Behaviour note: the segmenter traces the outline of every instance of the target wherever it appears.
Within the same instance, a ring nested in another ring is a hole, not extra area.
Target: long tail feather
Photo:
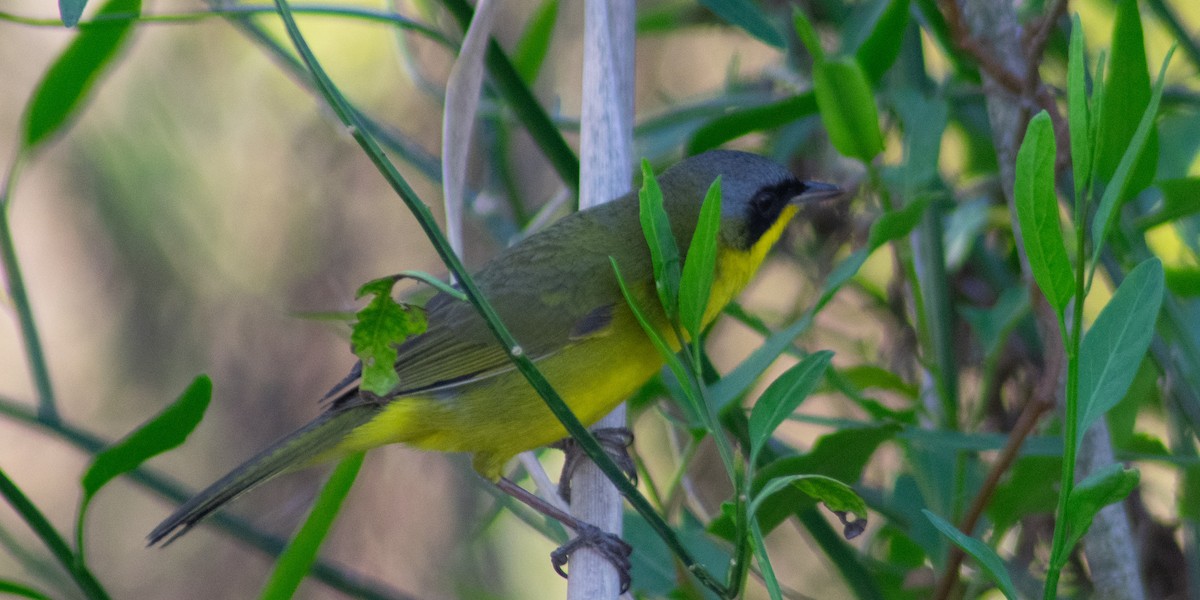
[[[378,405],[359,405],[342,409],[330,410],[304,427],[282,439],[235,469],[183,504],[148,535],[149,545],[154,545],[165,539],[164,546],[188,531],[197,523],[222,506],[248,490],[289,469],[306,465],[315,457],[335,447],[349,432],[371,420],[379,411]]]

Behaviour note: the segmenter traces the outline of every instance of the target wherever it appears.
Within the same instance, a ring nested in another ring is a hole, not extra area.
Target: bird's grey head
[[[688,158],[665,171],[658,179],[663,190],[673,189],[676,194],[669,194],[669,201],[693,203],[696,207],[691,210],[672,210],[671,214],[698,214],[698,205],[715,179],[721,177],[722,199],[722,217],[721,238],[726,244],[739,249],[748,249],[774,224],[787,204],[832,197],[841,193],[837,187],[827,184],[802,181],[783,166],[761,155],[731,150],[714,150]]]

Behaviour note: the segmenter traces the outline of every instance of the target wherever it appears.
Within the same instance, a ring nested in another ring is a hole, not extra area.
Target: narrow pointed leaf
[[[1091,150],[1088,100],[1086,86],[1086,65],[1084,61],[1084,33],[1078,14],[1072,16],[1072,25],[1069,49],[1068,76],[1068,118],[1075,194],[1077,201],[1082,201],[1082,193],[1091,177]]]
[[[895,62],[899,55],[904,34],[908,25],[909,13],[909,0],[890,0],[885,8],[878,16],[869,36],[861,44],[854,53],[867,78],[873,85],[877,85],[887,71]]]
[[[643,186],[639,192],[640,220],[642,229],[651,253],[656,289],[668,318],[674,319],[678,312],[678,302],[681,273],[679,251],[663,203],[662,193],[648,161],[642,160]]]
[[[100,489],[114,479],[136,469],[147,460],[159,454],[182,445],[201,420],[210,402],[212,394],[212,382],[207,376],[202,375],[195,378],[172,404],[118,442],[96,455],[81,480],[82,494],[76,521],[76,538],[77,550],[82,557],[86,518],[91,500]]]
[[[814,68],[814,89],[818,108],[824,125],[835,148],[845,156],[869,162],[883,150],[883,140],[873,93],[861,67],[853,58],[837,58],[818,62]]]
[[[1092,225],[1093,256],[1091,264],[1095,265],[1103,247],[1105,239],[1115,220],[1124,197],[1122,191],[1140,153],[1154,127],[1154,122],[1162,96],[1166,70],[1176,46],[1172,46],[1164,59],[1148,105],[1113,175],[1106,188]],[[1106,103],[1103,110],[1105,114],[1111,110],[1112,98],[1121,94],[1106,94]]]
[[[764,534],[759,523],[756,519],[751,519],[750,525],[751,535],[754,551],[757,558],[764,585],[767,589],[770,600],[783,600],[781,587],[776,576],[767,551]]]
[[[1119,0],[1116,4],[1116,17],[1114,22],[1107,80],[1105,84],[1106,105],[1099,127],[1099,137],[1095,167],[1100,181],[1108,181],[1110,186],[1116,183],[1116,172],[1135,134],[1139,119],[1146,111],[1152,94],[1138,0]],[[1152,181],[1157,161],[1157,132],[1151,130],[1144,145],[1137,150],[1127,176],[1118,187],[1117,192],[1122,198],[1128,198],[1146,187]]]
[[[531,17],[521,38],[518,42],[512,54],[512,61],[515,67],[527,84],[531,84],[537,77],[548,51],[559,11],[559,0],[545,0],[535,11]]]
[[[22,142],[25,150],[30,151],[58,132],[68,123],[85,101],[90,90],[123,45],[135,21],[131,19],[91,27],[77,35],[49,69],[34,93],[24,115]],[[110,0],[97,11],[96,15],[125,14],[140,15],[142,0]]]
[[[818,63],[825,61],[825,54],[815,31],[806,13],[802,10],[798,8],[793,11],[793,25],[798,38],[808,51],[813,60]]]
[[[1042,110],[1031,120],[1017,156],[1014,194],[1023,243],[1035,281],[1050,303],[1059,313],[1063,312],[1074,293],[1074,278],[1064,243],[1055,191],[1054,170],[1056,151],[1053,128],[1048,114]]]
[[[1073,489],[1067,503],[1065,515],[1067,530],[1067,542],[1064,546],[1064,556],[1051,558],[1052,564],[1061,565],[1069,558],[1071,550],[1087,532],[1099,511],[1109,505],[1123,500],[1138,484],[1140,477],[1139,471],[1133,468],[1125,469],[1120,463],[1114,463],[1090,475]]]
[[[769,21],[758,5],[751,0],[700,0],[700,3],[727,22],[744,30],[765,43],[776,48],[782,48],[786,45],[782,35]]]
[[[1139,229],[1145,230],[1167,222],[1181,219],[1195,214],[1200,213],[1200,177],[1183,178],[1167,180],[1156,182],[1162,194],[1162,205],[1158,210],[1137,220],[1135,224]]]
[[[318,552],[355,480],[363,461],[364,453],[359,452],[341,461],[334,470],[322,488],[306,520],[280,556],[260,596],[261,600],[286,600],[292,598],[317,558]]]
[[[693,339],[698,339],[703,327],[703,319],[708,303],[714,277],[717,252],[717,236],[720,225],[721,209],[721,179],[719,175],[709,189],[703,202],[695,231],[687,252],[687,256],[682,271],[679,295],[680,321]]]
[[[97,455],[83,477],[84,505],[102,487],[113,479],[134,469],[150,458],[181,445],[200,422],[210,402],[212,393],[212,381],[206,376],[202,375],[195,378],[172,404],[124,438]]]
[[[747,509],[749,515],[755,516],[766,500],[776,493],[786,488],[794,487],[813,499],[825,504],[830,511],[851,513],[862,519],[867,518],[867,504],[850,486],[834,478],[819,474],[798,474],[779,477],[770,480],[758,491]]]
[[[749,420],[749,428],[752,463],[762,447],[771,437],[776,428],[786,420],[812,391],[823,376],[833,355],[831,351],[820,351],[807,356],[775,380],[760,397],[752,409]]]
[[[1164,292],[1164,274],[1162,264],[1157,258],[1151,258],[1138,265],[1123,281],[1086,334],[1080,347],[1078,429],[1077,448],[1089,427],[1122,399],[1133,380],[1152,339]]]
[[[988,576],[996,583],[1002,593],[1010,600],[1018,600],[1018,596],[1010,576],[1003,562],[993,549],[979,540],[965,534],[958,530],[954,525],[927,509],[922,509],[922,512],[938,530],[948,537],[951,541],[974,559]]]

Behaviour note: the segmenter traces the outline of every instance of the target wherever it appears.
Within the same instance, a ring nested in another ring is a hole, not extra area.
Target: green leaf
[[[1075,283],[1071,265],[1065,249],[1055,190],[1055,173],[1054,169],[1056,150],[1053,127],[1048,114],[1042,110],[1029,123],[1026,134],[1017,155],[1014,196],[1024,246],[1035,281],[1057,313],[1062,314],[1074,293]]]
[[[1040,513],[1053,513],[1058,498],[1057,491],[1061,472],[1062,456],[1030,456],[1026,455],[1017,459],[1005,481],[997,486],[992,500],[988,503],[987,514],[994,523],[998,535],[1018,523],[1020,519],[1028,515]]]
[[[48,70],[33,95],[24,115],[22,143],[24,151],[29,152],[56,133],[73,117],[96,81],[121,48],[135,20],[120,20],[90,27],[79,33]],[[97,17],[114,14],[141,15],[141,0],[110,0],[95,13]],[[64,9],[64,22],[70,16]]]
[[[117,477],[134,470],[147,460],[161,453],[182,445],[201,420],[210,402],[212,394],[212,382],[207,376],[202,375],[195,378],[176,400],[157,415],[136,429],[123,439],[96,455],[81,481],[83,492],[76,523],[76,538],[77,550],[82,558],[84,543],[84,529],[88,507],[95,494],[105,485]]]
[[[1082,194],[1090,179],[1092,166],[1090,129],[1086,83],[1086,66],[1084,62],[1084,33],[1078,14],[1073,14],[1072,19],[1068,67],[1068,118],[1076,202],[1082,202]]]
[[[770,600],[783,600],[781,588],[770,561],[766,546],[765,537],[758,520],[751,520],[750,524],[751,536],[755,554],[757,557],[764,585],[767,589]]]
[[[754,404],[749,417],[750,461],[754,462],[763,446],[772,436],[775,430],[790,416],[820,381],[834,354],[830,351],[820,351],[807,356],[776,379]]]
[[[663,196],[649,162],[643,158],[642,168],[643,176],[643,185],[639,193],[639,210],[641,226],[652,257],[656,289],[665,312],[669,319],[675,319],[678,313],[678,302],[681,273],[678,247],[671,229],[668,216],[663,205]]]
[[[395,368],[399,344],[412,335],[423,332],[427,325],[424,312],[421,308],[395,302],[391,295],[392,288],[401,275],[394,275],[373,280],[363,285],[358,291],[356,299],[369,294],[374,296],[368,304],[356,314],[357,318],[351,334],[352,350],[362,363],[361,389],[379,396],[386,396],[401,383]]]
[[[775,129],[816,113],[817,107],[814,94],[810,93],[801,94],[768,104],[739,109],[714,119],[706,125],[696,130],[688,142],[687,153],[690,156],[715,148],[726,142],[755,131]]]
[[[880,216],[870,227],[867,248],[872,252],[887,243],[907,236],[916,226],[920,221],[929,205],[931,200],[929,196],[921,196],[899,209],[887,212]]]
[[[818,108],[824,125],[835,148],[845,156],[869,162],[883,150],[883,141],[873,94],[863,71],[856,61],[850,58],[837,58],[830,60],[817,62],[814,67],[814,89]]]
[[[553,34],[559,10],[559,0],[545,0],[532,14],[522,36],[517,43],[512,53],[511,59],[514,66],[526,83],[530,84],[535,81],[548,51]]]
[[[1116,218],[1118,210],[1125,197],[1121,190],[1127,189],[1127,182],[1138,156],[1149,138],[1162,96],[1166,70],[1176,46],[1172,46],[1164,59],[1149,102],[1134,133],[1129,141],[1106,189],[1092,224],[1093,256],[1092,260],[1093,268],[1101,254],[1105,239]],[[1103,118],[1113,112],[1114,97],[1120,97],[1121,93],[1110,94],[1106,92],[1104,105],[1098,118]],[[1098,156],[1097,161],[1097,170],[1101,169]]]
[[[786,488],[795,488],[809,497],[826,505],[828,509],[836,513],[852,514],[858,517],[863,525],[867,515],[867,506],[861,497],[848,485],[831,477],[817,474],[798,474],[778,477],[769,480],[755,495],[749,505],[748,514],[754,518],[767,499]]]
[[[1074,487],[1067,501],[1065,515],[1067,531],[1063,556],[1051,556],[1050,563],[1060,568],[1068,560],[1072,549],[1087,532],[1099,511],[1109,505],[1123,500],[1138,484],[1140,477],[1138,470],[1133,468],[1125,469],[1120,463],[1113,463],[1095,472]]]
[[[58,1],[61,18],[65,27],[71,28],[77,25],[86,6],[86,0],[60,0]]]
[[[757,512],[766,500],[787,487],[800,490],[811,498],[822,502],[846,524],[846,538],[850,539],[860,534],[866,526],[866,504],[849,486],[835,479],[816,474],[802,474],[776,478],[771,480],[759,490],[747,509],[750,522],[755,551],[770,595],[773,599],[782,599],[778,582],[770,565],[765,543],[765,538]],[[849,513],[857,515],[861,518],[852,521],[843,516]]]
[[[135,469],[148,459],[182,444],[199,423],[210,402],[212,393],[212,381],[206,376],[202,375],[195,378],[172,404],[124,438],[97,455],[82,478],[85,506],[98,490],[113,479]]]
[[[753,489],[759,489],[771,480],[791,475],[823,475],[843,482],[859,480],[869,460],[883,443],[895,438],[902,427],[893,423],[883,425],[837,430],[821,436],[807,453],[778,459],[760,468]],[[816,500],[796,488],[785,488],[764,499],[757,509],[758,518],[768,533],[789,517],[798,514],[805,509],[816,505]],[[733,533],[733,522],[720,519],[709,525],[710,532],[730,540]]]
[[[1200,520],[1200,464],[1194,464],[1183,469],[1181,487],[1179,494],[1177,505],[1180,517],[1192,520]]]
[[[861,390],[876,389],[895,392],[911,399],[916,398],[918,391],[917,386],[906,382],[897,374],[877,365],[863,364],[840,370],[841,374],[850,383]]]
[[[1185,266],[1177,268],[1173,267],[1167,269],[1165,274],[1167,287],[1173,294],[1182,298],[1192,298],[1200,296],[1200,268],[1193,266]]]
[[[0,595],[6,595],[16,597],[29,598],[35,600],[50,600],[50,597],[31,587],[22,584],[18,582],[4,579],[0,579]]]
[[[869,36],[857,49],[854,54],[871,85],[877,85],[887,71],[895,62],[899,55],[905,31],[908,25],[909,11],[909,0],[890,0],[879,15]]]
[[[934,526],[965,552],[973,557],[986,574],[996,583],[1002,593],[1010,600],[1016,600],[1018,596],[1012,581],[1003,562],[991,547],[978,540],[959,531],[954,525],[927,509],[922,509],[922,513],[927,517]]]
[[[1145,113],[1152,95],[1140,13],[1137,0],[1118,0],[1113,29],[1108,78],[1105,84],[1105,107],[1098,124],[1099,136],[1095,168],[1100,179],[1117,188],[1116,192],[1122,200],[1132,196],[1149,185],[1155,172],[1158,151],[1157,132],[1152,130],[1148,132],[1145,145],[1140,145],[1133,153],[1134,163],[1127,171],[1129,177],[1117,182],[1116,173],[1135,136],[1139,118]]]
[[[321,545],[338,514],[341,506],[352,486],[363,462],[364,453],[360,452],[342,459],[327,480],[302,526],[281,554],[260,596],[261,600],[286,600],[292,598],[314,563]]]
[[[1077,422],[1078,439],[1076,446],[1080,444],[1088,428],[1123,398],[1137,372],[1153,336],[1163,296],[1164,276],[1162,264],[1156,257],[1141,263],[1125,278],[1086,334],[1081,345],[1079,357],[1079,402]]]
[[[945,249],[947,270],[954,272],[960,271],[987,228],[991,210],[991,203],[987,197],[979,197],[975,199],[957,203],[946,219],[943,243]]]
[[[825,60],[825,54],[814,28],[804,11],[797,7],[793,12],[793,25],[798,38],[804,45],[816,64]]]
[[[939,97],[931,97],[911,88],[902,88],[891,94],[892,103],[903,124],[904,162],[903,168],[905,196],[910,196],[917,191],[926,190],[935,184],[939,176],[938,166],[942,139],[949,118],[949,107],[946,101]]]
[[[781,33],[770,24],[766,16],[756,4],[750,0],[701,0],[701,4],[725,21],[742,29],[769,45],[781,49],[785,47],[785,41]]]
[[[703,202],[696,228],[689,246],[680,281],[679,306],[681,323],[695,341],[699,339],[703,326],[703,318],[707,307],[715,272],[718,245],[717,236],[720,225],[722,197],[720,175],[711,185]]]
[[[1200,213],[1200,177],[1185,178],[1165,180],[1156,183],[1162,194],[1162,205],[1154,213],[1141,217],[1135,222],[1135,226],[1143,231],[1162,224]]]
[[[674,555],[650,525],[642,516],[627,509],[624,513],[622,538],[636,550],[639,559],[634,560],[630,574],[637,587],[639,594],[646,594],[651,598],[689,598],[691,597],[670,595],[680,584]],[[692,551],[698,562],[714,572],[719,568],[728,565],[731,558],[729,546],[706,532],[702,524],[687,511],[682,511],[676,529],[682,543]]]
[[[770,336],[736,367],[709,387],[709,397],[715,410],[719,411],[746,392],[781,354],[790,348],[797,337],[809,328],[812,322],[810,315],[800,319]]]

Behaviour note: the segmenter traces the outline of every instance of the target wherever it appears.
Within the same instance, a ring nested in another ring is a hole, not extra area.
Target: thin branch
[[[18,152],[11,163],[0,191],[0,264],[4,273],[9,295],[16,313],[25,347],[25,353],[37,393],[39,419],[54,424],[60,421],[55,394],[50,377],[46,358],[33,314],[33,308],[26,290],[20,264],[17,257],[8,216],[12,195],[25,157],[24,152]]]
[[[1048,395],[1038,393],[1026,403],[1013,429],[1009,434],[1006,444],[993,465],[958,527],[965,535],[971,535],[979,521],[1001,479],[1018,457],[1021,446],[1034,430],[1042,415],[1054,406],[1053,391]],[[966,554],[956,545],[951,545],[944,570],[933,596],[934,600],[946,600],[958,582],[959,569]],[[1043,377],[1043,381],[1057,381],[1057,373],[1052,376]],[[1039,385],[1039,392],[1044,386]]]

